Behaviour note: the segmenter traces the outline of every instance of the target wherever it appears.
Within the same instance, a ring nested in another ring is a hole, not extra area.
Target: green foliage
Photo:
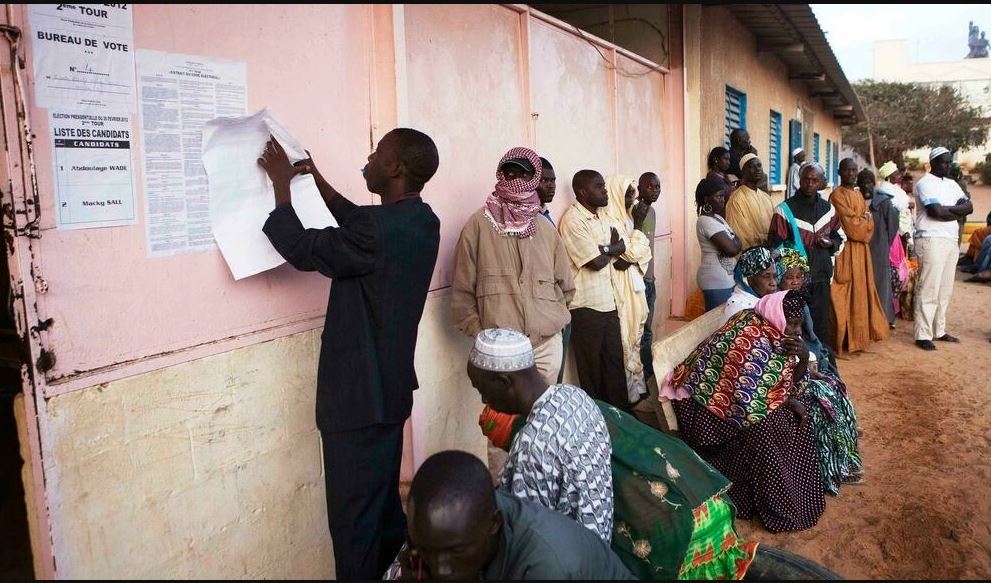
[[[944,146],[955,152],[962,148],[981,145],[987,141],[989,126],[978,107],[971,106],[959,91],[949,86],[932,86],[916,83],[903,83],[866,80],[853,85],[870,119],[875,157],[878,164],[890,159],[902,164],[903,151],[917,148]],[[869,159],[867,131],[867,122],[862,122],[844,129],[843,142]]]

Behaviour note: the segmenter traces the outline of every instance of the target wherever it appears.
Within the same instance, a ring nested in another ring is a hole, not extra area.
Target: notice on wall
[[[239,118],[222,118],[207,123],[203,135],[203,161],[209,176],[212,225],[214,236],[235,280],[241,279],[279,266],[286,262],[272,245],[262,229],[275,204],[272,182],[257,161],[272,135],[285,149],[290,162],[295,163],[308,157],[303,145],[264,108],[253,115]],[[304,228],[320,229],[338,224],[324,202],[312,176],[300,174],[289,183],[292,205]]]
[[[247,112],[247,72],[245,63],[219,60],[196,56],[139,50],[136,57],[137,63],[140,123],[142,135],[143,180],[145,200],[146,235],[148,256],[156,257],[216,249],[211,227],[209,188],[207,175],[202,162],[202,132],[205,123],[218,117],[241,117]]]
[[[134,111],[135,91],[132,4],[30,4],[28,13],[35,79],[35,98],[38,107],[79,111]]]
[[[52,111],[50,117],[54,156],[53,155],[57,207],[56,222],[59,229],[77,229],[128,225],[136,223],[133,181],[133,162],[131,134],[131,117],[129,113],[87,113]]]

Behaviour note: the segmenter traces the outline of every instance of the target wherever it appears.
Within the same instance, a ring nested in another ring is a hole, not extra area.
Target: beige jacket
[[[536,232],[533,238],[508,237],[500,235],[485,216],[483,208],[472,215],[464,226],[455,251],[452,291],[452,310],[455,323],[459,330],[473,337],[484,328],[511,328],[524,332],[536,347],[563,329],[571,321],[567,305],[575,291],[569,259],[560,238],[552,225],[540,217],[535,220]]]

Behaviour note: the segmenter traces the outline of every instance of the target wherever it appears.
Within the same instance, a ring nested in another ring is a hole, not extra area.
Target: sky
[[[991,5],[939,4],[905,4],[895,5],[873,4],[810,4],[847,78],[852,82],[873,77],[873,42],[879,40],[906,39],[910,62],[928,63],[963,59],[968,53],[968,22],[972,19],[982,32],[987,31],[987,37],[991,41]]]

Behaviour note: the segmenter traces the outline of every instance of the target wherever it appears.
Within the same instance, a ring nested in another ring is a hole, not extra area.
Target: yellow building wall
[[[831,112],[823,108],[820,99],[811,99],[804,83],[788,80],[789,73],[784,63],[770,53],[758,54],[756,39],[726,8],[718,6],[702,6],[697,17],[686,8],[686,26],[693,27],[686,32],[686,62],[694,50],[697,61],[699,90],[696,107],[700,114],[695,130],[699,136],[697,153],[687,157],[690,166],[686,169],[686,207],[690,207],[686,238],[688,265],[686,276],[690,282],[690,289],[696,291],[695,276],[700,260],[697,240],[695,240],[694,187],[707,172],[706,163],[708,152],[714,147],[724,145],[725,111],[725,94],[727,85],[747,94],[747,129],[763,163],[765,172],[770,173],[769,149],[770,143],[770,111],[774,110],[782,114],[781,151],[781,184],[785,180],[789,162],[789,120],[796,119],[802,122],[802,108],[813,112],[813,128],[803,127],[803,132],[811,136],[813,131],[820,134],[820,162],[825,165],[826,157],[825,151],[826,141],[842,145],[840,125],[833,119]],[[691,41],[692,30],[697,31],[698,41]],[[690,101],[686,106],[691,109],[693,105]],[[772,184],[772,192],[779,190]]]

